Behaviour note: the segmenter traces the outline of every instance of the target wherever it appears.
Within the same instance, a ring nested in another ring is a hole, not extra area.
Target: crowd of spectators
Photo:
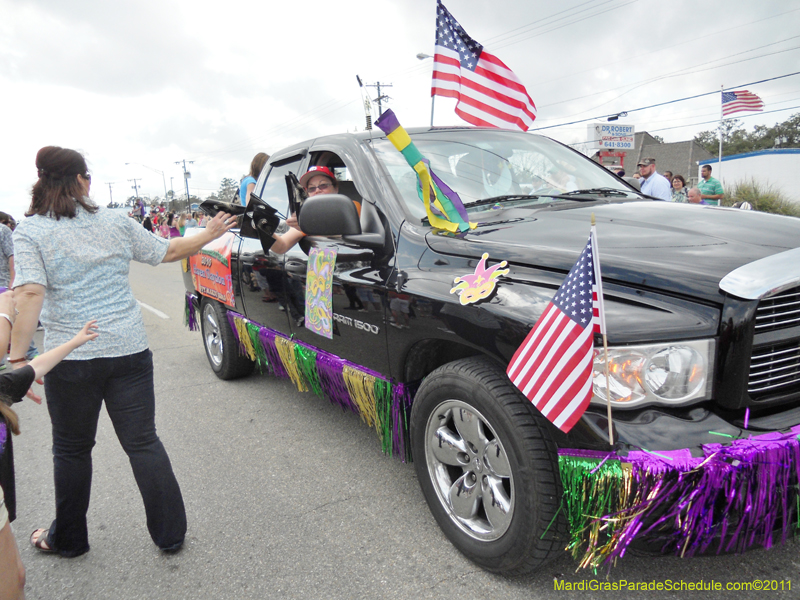
[[[675,174],[667,170],[662,174],[657,171],[655,158],[643,158],[637,165],[638,171],[632,176],[639,181],[642,193],[664,201],[718,206],[724,195],[724,191],[720,182],[711,176],[712,170],[711,165],[703,165],[701,169],[701,178],[696,187],[688,189],[686,180],[683,175]],[[618,176],[625,177],[625,169],[619,169],[615,171]]]

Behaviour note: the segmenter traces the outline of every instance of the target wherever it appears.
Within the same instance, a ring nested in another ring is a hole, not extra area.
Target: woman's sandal
[[[48,545],[49,529],[40,529],[35,530],[30,537],[30,542],[33,547],[45,553],[54,553],[55,551]]]

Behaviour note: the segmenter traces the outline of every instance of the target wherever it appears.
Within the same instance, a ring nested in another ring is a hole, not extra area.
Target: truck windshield
[[[433,170],[445,183],[458,193],[468,210],[484,205],[487,199],[497,198],[502,202],[512,202],[516,205],[570,201],[564,198],[552,198],[570,192],[578,199],[577,191],[603,189],[622,192],[618,196],[636,196],[635,192],[600,165],[550,139],[529,134],[503,131],[464,130],[460,131],[436,131],[411,134],[413,141],[423,156],[430,161]],[[420,196],[416,174],[399,151],[385,138],[372,141],[376,154],[388,172],[412,214],[424,219],[425,211]]]

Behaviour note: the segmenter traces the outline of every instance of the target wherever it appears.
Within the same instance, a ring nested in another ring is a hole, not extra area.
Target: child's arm
[[[5,357],[10,341],[13,322],[15,318],[15,309],[13,297],[13,291],[8,291],[0,294],[0,324],[0,361]]]
[[[96,338],[99,334],[97,331],[97,320],[92,320],[86,324],[74,338],[58,347],[36,357],[27,364],[34,368],[37,379],[41,378],[60,362],[75,349],[81,346],[87,342]]]

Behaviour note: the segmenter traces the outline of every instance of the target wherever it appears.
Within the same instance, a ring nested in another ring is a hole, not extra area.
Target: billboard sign
[[[613,123],[595,124],[595,131],[600,148],[606,149],[623,150],[634,150],[634,139],[635,127],[632,125],[622,125]]]

